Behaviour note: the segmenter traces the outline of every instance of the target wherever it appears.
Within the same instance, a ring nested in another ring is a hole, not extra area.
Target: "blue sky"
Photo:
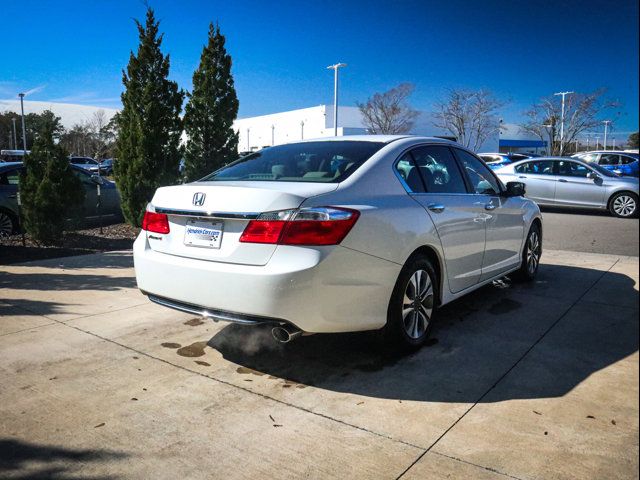
[[[415,108],[428,111],[449,87],[488,88],[510,103],[502,113],[506,121],[518,121],[520,113],[538,98],[561,90],[590,91],[600,87],[609,87],[609,96],[624,103],[615,128],[618,132],[638,129],[638,0],[472,1],[453,0],[439,1],[243,1],[149,0],[165,34],[163,50],[171,55],[171,77],[188,90],[206,37],[208,21],[219,21],[230,51],[242,117],[330,103],[333,91],[332,74],[325,66],[339,61],[349,63],[341,73],[341,105],[349,105],[408,80],[417,86],[411,102]],[[144,17],[145,5],[139,0],[83,1],[60,0],[55,2],[25,0],[13,2],[2,0],[4,45],[0,50],[0,98],[14,98],[16,92],[32,89],[31,100],[61,101],[111,107],[120,105],[121,71],[128,61],[129,51],[137,47],[137,35],[132,19]]]

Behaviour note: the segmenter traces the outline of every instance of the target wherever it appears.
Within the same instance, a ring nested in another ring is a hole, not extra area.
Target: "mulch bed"
[[[39,245],[26,235],[24,247],[21,234],[8,237],[0,237],[0,265],[5,265],[37,260],[88,254],[108,251],[132,249],[132,245],[140,230],[125,223],[103,226],[103,231],[101,235],[99,227],[66,232],[61,246],[52,247]]]

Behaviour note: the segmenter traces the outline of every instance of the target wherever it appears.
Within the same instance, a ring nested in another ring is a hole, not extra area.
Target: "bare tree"
[[[434,115],[433,125],[448,132],[455,136],[458,142],[468,148],[477,151],[491,135],[498,135],[501,127],[501,123],[497,115],[498,110],[505,104],[500,101],[488,90],[478,90],[450,89],[444,100],[437,103]]]
[[[590,93],[575,93],[566,97],[565,108],[564,139],[560,139],[561,125],[561,99],[557,96],[551,96],[543,98],[524,113],[527,120],[520,126],[521,130],[531,134],[548,143],[550,155],[562,155],[569,149],[574,147],[576,141],[581,133],[601,126],[606,113],[609,120],[620,115],[613,111],[619,107],[619,102],[604,99],[605,89],[600,89]]]
[[[371,134],[399,134],[408,133],[413,127],[415,120],[419,113],[408,104],[408,99],[416,87],[410,83],[403,83],[383,93],[376,93],[363,104],[358,102],[356,103],[363,117],[363,122]]]

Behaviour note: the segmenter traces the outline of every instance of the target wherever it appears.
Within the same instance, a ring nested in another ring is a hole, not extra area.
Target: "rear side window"
[[[245,156],[207,176],[199,181],[260,181],[336,183],[345,180],[386,144],[381,142],[351,141],[319,141],[317,142],[306,142],[269,147],[255,153]]]
[[[638,161],[637,159],[623,155],[621,155],[621,164],[629,164]]]
[[[4,185],[6,186],[15,185],[19,185],[19,180],[20,172],[17,168],[16,170],[11,170],[0,174],[0,186]]]
[[[471,183],[474,193],[480,194],[495,195],[499,194],[501,191],[498,180],[491,172],[481,161],[471,154],[463,150],[455,148],[455,151]]]
[[[553,161],[532,161],[530,162],[526,162],[516,166],[514,169],[517,173],[528,174],[549,175],[553,174]]]
[[[426,146],[416,148],[411,151],[417,170],[424,184],[427,193],[467,193],[466,185],[456,161],[449,148],[445,146]]]

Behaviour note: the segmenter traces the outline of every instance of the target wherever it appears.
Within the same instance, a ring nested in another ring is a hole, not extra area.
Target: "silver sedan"
[[[540,205],[575,207],[598,209],[607,209],[615,216],[625,218],[636,216],[638,212],[639,178],[622,177],[596,164],[585,162],[575,158],[557,157],[549,157],[524,160],[510,164],[495,170],[495,172],[503,182],[518,181],[526,183],[526,196]]]

